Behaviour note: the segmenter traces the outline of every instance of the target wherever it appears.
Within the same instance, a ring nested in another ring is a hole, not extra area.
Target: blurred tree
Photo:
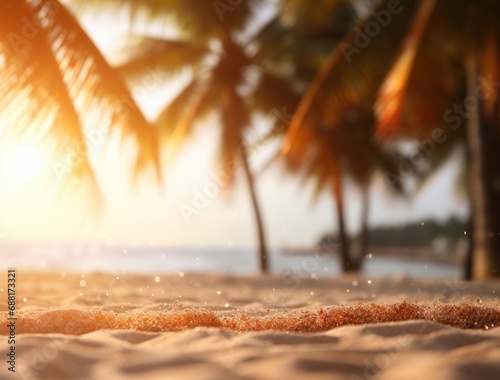
[[[284,160],[287,170],[295,174],[301,173],[305,179],[311,179],[315,185],[315,198],[324,188],[331,193],[335,201],[342,268],[346,272],[359,270],[361,259],[365,256],[368,242],[369,189],[374,171],[394,171],[397,167],[396,154],[388,149],[383,151],[373,139],[375,120],[372,108],[373,100],[367,99],[366,103],[360,104],[344,109],[343,114],[335,118],[321,102],[310,106],[308,116],[300,121],[300,127],[294,138],[295,143],[286,149],[286,154],[275,157]],[[327,1],[321,3],[295,0],[284,0],[279,3],[280,7],[277,15],[259,35],[260,48],[258,56],[276,72],[286,76],[303,94],[331,52],[355,25],[358,15],[354,6],[357,2],[341,0]],[[350,239],[346,227],[344,212],[345,207],[344,182],[349,176],[360,189],[362,209],[361,220],[361,236],[358,255],[353,255]],[[391,184],[392,189],[402,191],[401,183],[397,180]]]
[[[150,0],[141,2],[122,0],[83,1],[73,0],[72,4],[81,12],[106,11],[116,14],[127,6],[132,25],[142,19],[152,24],[158,23],[165,30],[175,26],[177,35],[171,39],[161,36],[135,35],[132,27],[130,36],[138,42],[138,49],[128,62],[119,68],[126,76],[147,75],[148,67],[156,67],[168,73],[175,74],[188,69],[191,75],[190,81],[166,107],[160,115],[156,123],[163,143],[166,148],[167,158],[171,158],[179,147],[208,115],[216,115],[220,120],[221,135],[220,162],[225,171],[225,186],[232,185],[236,168],[242,168],[248,185],[257,228],[260,269],[264,273],[268,271],[268,251],[266,245],[264,228],[249,159],[250,150],[246,142],[254,115],[263,114],[268,117],[278,114],[277,120],[286,118],[286,105],[297,100],[294,91],[286,81],[267,71],[255,54],[252,31],[255,11],[264,5],[264,0],[248,0],[232,5],[225,1],[173,0],[158,1]]]
[[[420,123],[421,130],[432,127],[444,120],[445,125],[452,135],[465,124],[469,151],[473,234],[473,255],[470,261],[472,278],[481,279],[500,276],[500,175],[498,147],[500,143],[500,125],[499,98],[500,70],[499,61],[500,5],[494,1],[480,1],[438,2],[426,0],[422,3],[408,37],[408,42],[392,69],[381,93],[379,110],[380,134],[404,131],[398,124],[408,123],[409,117]],[[431,103],[436,101],[436,86],[450,90],[449,78],[433,77],[434,83],[416,83],[415,77],[420,77],[419,68],[437,59],[458,67],[461,86],[444,99],[454,102],[453,106],[443,106]],[[406,112],[412,102],[424,105]],[[443,46],[445,41],[447,49],[441,52],[432,50]],[[400,77],[400,83],[393,83],[396,77]],[[392,110],[385,105],[392,102]]]
[[[384,0],[366,20],[348,35],[338,49],[334,51],[308,91],[292,124],[289,135],[289,144],[293,144],[302,121],[307,117],[314,103],[326,99],[329,111],[335,115],[341,115],[347,105],[366,101],[367,96],[375,97],[377,101],[375,109],[379,120],[378,136],[407,136],[425,138],[427,143],[426,156],[433,156],[448,139],[452,139],[463,124],[467,123],[467,136],[471,166],[470,184],[472,193],[474,236],[473,277],[479,279],[500,276],[500,177],[498,145],[500,141],[499,126],[499,53],[498,39],[500,23],[500,5],[493,0],[472,1],[468,0],[450,1],[421,0],[416,2],[402,4]],[[392,58],[401,45],[399,56],[393,63]],[[329,88],[329,83],[338,82],[334,89]],[[402,45],[398,36],[406,36]],[[393,173],[397,177],[402,173]]]
[[[92,148],[88,126],[97,127],[95,123],[100,122],[99,127],[103,134],[116,131],[136,142],[134,172],[139,172],[154,164],[159,176],[157,140],[155,129],[145,120],[119,76],[107,63],[73,17],[62,4],[55,0],[24,1],[0,1],[0,93],[0,133],[20,143],[24,141],[34,144],[52,160],[54,179],[50,184],[61,182],[65,190],[91,189],[96,197],[99,193],[93,170],[89,161],[87,151]]]

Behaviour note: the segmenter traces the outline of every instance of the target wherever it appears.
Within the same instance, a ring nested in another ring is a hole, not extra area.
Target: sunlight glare
[[[29,181],[40,175],[42,171],[42,155],[36,147],[20,147],[15,150],[9,161],[9,175],[14,179],[22,181]]]

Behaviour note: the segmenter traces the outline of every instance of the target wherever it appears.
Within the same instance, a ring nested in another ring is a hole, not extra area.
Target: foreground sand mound
[[[255,315],[249,311],[238,311],[221,314],[206,308],[200,308],[181,310],[176,306],[173,310],[155,311],[130,311],[119,313],[97,309],[83,310],[78,309],[41,311],[22,311],[17,314],[17,334],[35,333],[46,334],[55,333],[79,335],[103,329],[123,329],[153,332],[178,331],[199,327],[214,327],[246,332],[272,330],[294,332],[319,332],[346,325],[354,325],[415,320],[425,320],[466,329],[489,329],[500,325],[500,308],[462,304],[463,305],[444,305],[420,306],[415,303],[401,302],[403,303],[385,305],[365,304],[293,311],[270,312],[266,311],[264,315]],[[0,326],[0,335],[8,335],[7,326]],[[3,313],[4,320],[8,317],[7,313]]]
[[[2,371],[2,379],[156,379],[288,379],[346,379],[350,380],[391,379],[476,379],[497,380],[500,369],[500,329],[480,330],[462,330],[424,321],[401,322],[339,327],[322,333],[292,333],[276,331],[254,332],[239,332],[217,328],[198,328],[176,332],[151,333],[126,330],[102,330],[83,335],[39,334],[28,334],[19,336],[18,374],[9,377]],[[1,349],[0,354],[5,355],[7,350]]]
[[[473,379],[498,380],[500,371],[500,310],[497,296],[500,289],[499,282],[467,283],[448,281],[427,281],[404,278],[382,280],[350,277],[328,280],[301,279],[292,283],[289,277],[235,277],[190,275],[174,276],[144,276],[99,274],[27,273],[19,272],[17,287],[18,298],[16,347],[17,357],[16,374],[9,373],[5,367],[0,369],[0,379],[77,379],[81,380],[170,379],[194,380],[249,379],[327,379],[370,380],[435,379],[458,380]],[[3,342],[0,346],[0,355],[7,356],[8,349]],[[7,315],[5,304],[0,304],[2,319]],[[1,324],[0,333],[5,334],[8,330]]]

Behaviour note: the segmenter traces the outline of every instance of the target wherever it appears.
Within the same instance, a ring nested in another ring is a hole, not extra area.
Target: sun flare
[[[7,163],[8,175],[11,179],[18,181],[29,181],[34,179],[41,175],[43,170],[43,156],[39,149],[34,146],[19,146],[14,150],[9,158]]]

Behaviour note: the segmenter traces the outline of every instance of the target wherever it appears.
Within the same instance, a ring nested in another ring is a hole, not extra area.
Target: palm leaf
[[[500,42],[497,34],[491,33],[485,46],[484,53],[482,75],[485,80],[491,83],[489,96],[485,100],[485,109],[487,117],[492,121],[494,125],[500,125],[500,92],[498,89],[498,83],[500,83]],[[496,87],[492,84],[497,83]]]
[[[59,179],[68,187],[75,188],[74,184],[82,183],[92,190],[93,195],[97,195],[97,185],[88,160],[86,149],[82,149],[85,143],[79,116],[61,74],[59,63],[52,53],[49,34],[45,29],[39,28],[27,39],[22,35],[23,20],[37,20],[38,13],[24,1],[0,3],[0,12],[5,15],[9,15],[0,26],[0,56],[4,57],[0,69],[0,90],[3,95],[0,100],[0,120],[2,120],[2,133],[13,136],[18,140],[28,140],[28,144],[34,144],[51,157],[53,167],[56,173],[54,177]],[[72,155],[73,159],[68,163],[67,155]]]
[[[172,160],[178,152],[180,147],[193,132],[197,124],[210,113],[216,111],[218,106],[218,88],[209,84],[214,82],[209,78],[201,76],[192,79],[188,85],[184,87],[181,91],[163,110],[158,117],[155,123],[160,135],[162,144],[166,147],[166,151],[163,155],[167,161]]]
[[[200,85],[200,82],[198,78],[193,78],[188,85],[183,88],[180,92],[162,111],[156,120],[155,124],[159,131],[162,141],[166,142],[171,136],[185,111],[186,108],[192,98]]]
[[[374,104],[378,89],[387,73],[387,69],[390,65],[400,46],[400,41],[393,36],[403,36],[414,13],[415,1],[405,5],[401,13],[392,17],[392,21],[380,31],[379,35],[362,48],[356,48],[356,39],[358,35],[358,29],[353,30],[332,53],[319,72],[303,98],[288,132],[283,145],[283,153],[288,152],[301,142],[297,137],[298,130],[304,127],[304,122],[309,118],[311,113],[316,113],[319,107],[327,112],[328,124],[332,127],[339,123],[346,112],[356,112],[355,110],[361,104],[369,105]],[[364,30],[368,22],[378,22],[372,15],[358,25],[359,29]],[[388,1],[383,1],[375,13],[387,8]]]
[[[341,0],[327,0],[322,2],[321,5],[315,2],[299,0],[287,0],[282,2],[278,12],[281,23],[288,29],[305,29],[309,33],[313,33],[319,29],[323,30],[328,29],[339,29],[344,24],[352,22],[356,17],[356,13],[351,1]]]
[[[207,41],[211,38],[221,35],[222,28],[236,32],[243,31],[247,25],[248,21],[254,13],[264,2],[263,0],[244,0],[238,4],[232,5],[226,1],[202,0],[145,0],[141,1],[127,0],[68,0],[69,4],[77,13],[86,14],[95,14],[99,12],[104,12],[114,16],[122,15],[124,7],[128,8],[127,22],[132,26],[136,24],[142,24],[146,21],[169,29],[174,25],[180,28],[185,36],[194,38],[198,41]]]
[[[52,26],[47,31],[49,43],[54,47],[54,54],[58,60],[61,71],[68,90],[74,100],[77,109],[82,116],[85,125],[87,115],[94,120],[110,120],[110,129],[118,131],[123,137],[132,140],[135,145],[133,161],[135,174],[139,173],[151,166],[155,168],[158,179],[160,176],[158,150],[155,130],[145,119],[118,73],[109,66],[101,54],[86,35],[73,17],[64,7],[60,6],[59,10],[52,16]],[[42,0],[39,6],[40,12],[44,12],[53,2]],[[74,37],[77,32],[78,38]]]
[[[241,151],[248,148],[243,142],[242,135],[245,129],[249,124],[249,118],[242,98],[238,95],[234,89],[228,87],[221,95],[221,99],[222,111],[220,115],[222,124],[222,128],[220,136],[221,142],[221,146],[219,150],[219,158],[220,164],[224,167],[238,167],[234,164],[239,163],[242,154],[247,154]],[[227,187],[229,187],[234,183],[235,175],[230,175]]]
[[[474,2],[464,0],[458,1],[443,0],[438,2],[426,0],[422,4],[407,39],[407,41],[386,80],[377,103],[377,113],[379,117],[378,133],[382,135],[408,132],[412,135],[421,135],[443,123],[443,114],[455,103],[461,103],[465,97],[463,63],[465,55],[472,51],[476,54],[483,56],[484,68],[488,65],[488,60],[495,67],[495,53],[487,54],[495,49],[496,42],[489,43],[498,33],[500,7],[498,3],[485,0]],[[497,72],[496,68],[487,69],[489,75]]]
[[[235,91],[241,81],[242,69],[248,61],[239,47],[229,41],[225,41],[226,47],[231,52],[219,58],[215,66],[207,68],[203,71],[196,73],[196,76],[160,115],[156,123],[162,134],[168,140],[164,139],[170,151],[166,158],[172,158],[178,148],[192,132],[196,123],[210,111],[223,113],[225,109],[220,99],[226,97],[228,91]],[[230,141],[233,131],[224,129],[224,123],[222,123],[223,132],[220,139]],[[234,149],[230,149],[229,156],[234,153]],[[231,148],[231,143],[226,145]],[[226,132],[230,135],[225,136]]]
[[[290,82],[265,70],[260,70],[260,77],[254,90],[249,97],[248,102],[249,107],[256,112],[262,113],[265,115],[275,115],[277,112],[282,113],[292,114],[301,100],[299,95]],[[281,120],[282,124],[288,120]]]
[[[138,37],[133,35],[128,38],[133,41],[125,48],[132,52],[126,62],[116,67],[126,78],[132,78],[141,79],[150,74],[145,68],[165,73],[172,77],[184,71],[188,67],[195,69],[199,65],[209,52],[204,45],[198,45],[192,42],[177,40],[172,40],[143,36]]]
[[[357,15],[350,1],[339,1],[333,0],[319,5],[302,1],[283,1],[279,9],[278,15],[273,18],[254,35],[252,41],[256,46],[255,58],[264,64],[266,68],[275,72],[286,73],[289,78],[293,75],[294,81],[299,82],[303,85],[310,84],[318,69],[325,61],[330,53],[353,27],[358,19]]]
[[[407,90],[409,79],[412,72],[421,43],[422,37],[432,15],[437,0],[425,0],[420,3],[412,28],[407,37],[400,55],[389,73],[387,78],[382,87],[381,92],[376,105],[376,111],[379,118],[379,133],[394,131],[395,126],[400,126],[404,97]]]

